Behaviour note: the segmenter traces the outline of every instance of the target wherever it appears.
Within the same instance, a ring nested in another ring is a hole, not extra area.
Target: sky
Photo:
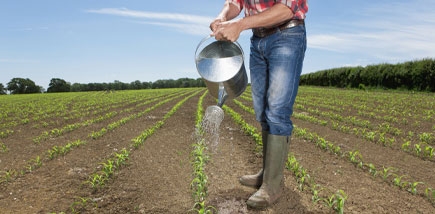
[[[224,0],[178,0],[156,1],[130,0],[76,0],[72,1],[60,0],[1,0],[0,13],[0,83],[6,84],[14,77],[29,78],[47,90],[51,78],[61,78],[72,83],[111,82],[118,80],[122,82],[143,81],[155,81],[159,79],[199,78],[194,61],[194,52],[201,39],[211,33],[208,26],[222,8]],[[303,74],[330,68],[348,66],[363,66],[381,63],[395,63],[426,58],[435,58],[435,1],[431,0],[378,0],[374,1],[348,0],[308,0],[309,9],[306,20],[308,47],[304,60]],[[243,32],[238,40],[245,53],[245,65],[249,75],[249,44],[252,33],[248,30]]]

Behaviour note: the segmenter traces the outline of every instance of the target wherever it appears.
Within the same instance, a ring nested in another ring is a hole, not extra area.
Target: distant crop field
[[[202,137],[200,127],[205,107],[216,104],[216,100],[208,94],[206,88],[165,89],[21,95],[0,95],[0,213],[199,213],[203,212],[218,213],[435,213],[435,94],[388,91],[363,91],[301,86],[297,97],[292,118],[294,127],[288,160],[286,165],[284,195],[273,207],[260,211],[247,209],[245,202],[256,190],[239,185],[238,180],[241,175],[254,173],[262,166],[261,149],[261,126],[255,119],[250,87],[239,98],[227,101],[223,108],[226,114],[219,130],[219,142],[217,151],[211,151]]]

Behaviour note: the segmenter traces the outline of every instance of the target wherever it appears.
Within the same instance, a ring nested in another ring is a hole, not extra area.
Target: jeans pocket
[[[280,31],[280,35],[285,36],[303,36],[305,33],[305,26],[301,25],[299,25],[297,26],[285,29]]]

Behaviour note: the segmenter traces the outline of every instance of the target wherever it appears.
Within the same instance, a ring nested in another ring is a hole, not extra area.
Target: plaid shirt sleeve
[[[236,6],[239,10],[239,12],[243,9],[243,5],[242,0],[225,0],[228,2]]]
[[[283,4],[287,6],[293,11],[295,20],[296,19],[304,19],[305,17],[305,13],[309,12],[308,11],[308,6],[306,0],[276,0],[275,3],[279,3]]]

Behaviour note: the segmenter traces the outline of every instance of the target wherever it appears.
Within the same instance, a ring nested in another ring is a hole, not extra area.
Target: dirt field
[[[103,129],[113,123],[131,115],[140,113],[166,99],[171,99],[166,97],[136,108],[136,103],[117,108],[118,114],[106,120],[83,127],[37,144],[32,143],[32,139],[43,131],[54,127],[32,128],[28,125],[16,126],[14,135],[1,141],[8,147],[8,151],[0,153],[0,171],[7,172],[15,169],[15,174],[6,182],[0,183],[0,213],[189,213],[195,203],[191,191],[192,173],[192,145],[195,141],[195,118],[198,102],[204,90],[188,91],[183,95],[173,94],[172,99],[141,115],[130,119],[118,127],[96,139],[90,138],[89,134]],[[343,190],[348,196],[344,206],[344,213],[435,213],[434,204],[425,197],[423,185],[417,186],[418,193],[414,194],[393,184],[392,176],[384,180],[381,174],[382,167],[395,166],[397,175],[406,175],[406,181],[420,181],[429,187],[435,187],[434,160],[424,159],[400,150],[400,145],[391,147],[369,142],[355,135],[348,134],[304,120],[293,118],[294,124],[299,128],[305,128],[340,146],[343,151],[359,151],[363,156],[364,162],[375,165],[379,174],[375,176],[365,167],[359,167],[348,160],[347,156],[340,156],[320,148],[302,137],[293,134],[290,151],[307,171],[315,182],[325,188],[324,193],[334,193],[338,190]],[[205,170],[208,177],[208,191],[207,204],[214,207],[221,213],[335,213],[321,201],[317,203],[312,202],[313,193],[307,188],[302,192],[298,187],[297,177],[289,170],[285,169],[285,187],[284,196],[273,206],[263,211],[249,210],[244,202],[257,190],[241,186],[238,181],[239,177],[245,174],[255,173],[261,166],[261,156],[255,151],[256,145],[252,137],[242,132],[240,126],[234,122],[230,115],[226,114],[220,128],[220,138],[217,152],[211,154]],[[104,185],[94,189],[89,186],[89,177],[102,169],[103,163],[125,148],[129,151],[128,159],[125,165],[120,166]],[[47,151],[56,146],[63,146],[78,139],[87,143],[73,148],[68,152],[51,159],[47,158]],[[132,140],[155,125],[159,121],[164,121],[163,125],[150,135],[138,149],[131,149]],[[227,106],[239,113],[246,122],[260,130],[253,114],[246,111],[232,101],[227,101]],[[164,117],[180,100],[196,92],[171,117]],[[204,100],[203,107],[216,104],[215,100],[208,94]],[[252,108],[252,101],[239,98],[241,104]],[[430,122],[426,122],[420,129],[430,130]],[[315,116],[302,110],[295,109],[295,113],[302,113]],[[408,125],[396,125],[400,129],[407,130]],[[30,161],[38,156],[41,158],[40,163]],[[66,122],[53,126],[62,127],[70,122]],[[332,121],[325,117],[317,116],[322,120]],[[88,116],[77,120],[82,121],[92,117]],[[34,167],[29,170],[23,170],[30,165]],[[126,112],[121,111],[129,108],[133,110]],[[149,98],[144,98],[139,101],[144,102]],[[328,111],[324,107],[318,109]],[[412,128],[417,132],[419,128]]]

